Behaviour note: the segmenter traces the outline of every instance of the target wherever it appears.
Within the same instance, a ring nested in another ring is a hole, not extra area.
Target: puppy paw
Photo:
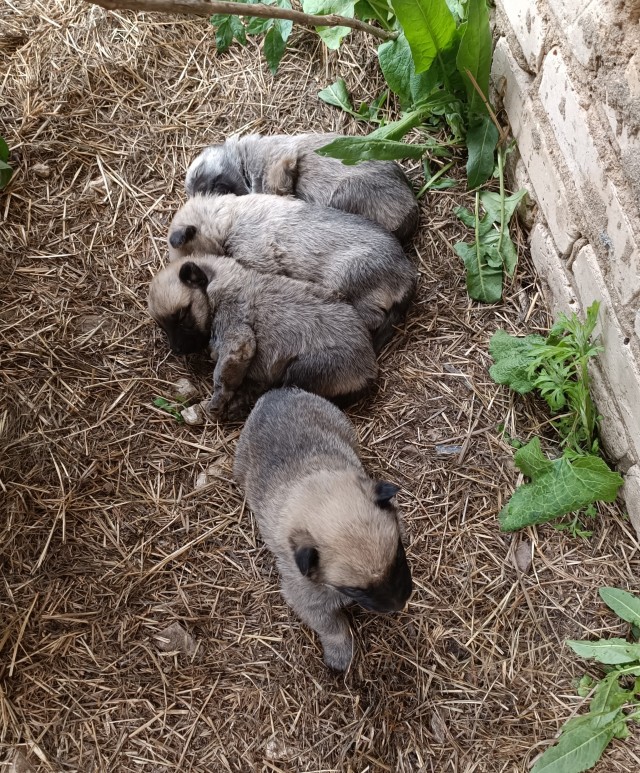
[[[330,644],[324,643],[323,648],[323,658],[326,665],[330,668],[337,671],[346,671],[350,666],[353,656],[353,647],[351,638],[340,643],[332,643]]]

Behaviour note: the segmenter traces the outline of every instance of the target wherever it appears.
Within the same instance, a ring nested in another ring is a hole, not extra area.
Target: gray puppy
[[[341,402],[354,400],[370,389],[377,375],[377,366],[369,334],[351,305],[330,299],[322,288],[280,276],[268,275],[244,268],[233,259],[209,256],[172,262],[153,278],[149,296],[149,312],[168,335],[173,350],[185,353],[203,349],[210,337],[212,354],[215,361],[213,394],[208,405],[209,412],[216,417],[238,417],[243,414],[246,404],[273,386],[295,385]]]
[[[245,196],[194,196],[175,215],[169,230],[169,251],[171,260],[189,255],[224,254],[235,259],[244,266],[266,273],[277,274],[320,284],[333,292],[335,297],[353,304],[371,332],[376,352],[393,336],[393,326],[402,320],[415,290],[416,272],[396,238],[377,225],[358,216],[288,198],[249,194]]]
[[[290,137],[281,135],[267,137],[255,134],[239,138],[229,138],[222,144],[208,147],[191,163],[186,176],[186,190],[188,195],[268,193],[279,195],[292,195],[305,201],[361,215],[378,223],[394,234],[404,243],[410,240],[417,228],[419,213],[418,203],[408,180],[398,165],[393,162],[370,161],[354,165],[346,165],[334,158],[320,156],[314,151],[341,136],[336,134],[310,134]]]
[[[354,601],[366,608],[382,612],[400,611],[404,607],[412,591],[412,581],[403,546],[396,512],[391,500],[398,490],[393,484],[373,481],[366,474],[359,459],[354,429],[342,412],[326,400],[297,389],[278,389],[265,394],[256,404],[241,434],[235,457],[234,477],[245,492],[247,501],[255,516],[265,543],[275,556],[280,574],[283,596],[299,618],[320,635],[326,665],[338,670],[346,670],[352,661],[352,641],[350,629],[342,608]]]

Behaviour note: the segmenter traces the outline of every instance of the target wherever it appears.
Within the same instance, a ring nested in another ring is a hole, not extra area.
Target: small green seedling
[[[153,401],[153,405],[164,411],[173,417],[177,422],[181,423],[185,422],[180,412],[180,403],[178,402],[172,401],[158,395]]]
[[[0,136],[0,191],[9,183],[13,173],[11,166],[7,163],[9,158],[9,149],[5,140]]]
[[[630,722],[640,722],[640,643],[620,638],[598,640],[594,642],[569,640],[565,643],[581,657],[592,658],[605,665],[606,675],[598,681],[587,675],[580,680],[577,692],[583,697],[591,695],[589,713],[569,719],[563,727],[557,743],[541,756],[532,769],[531,773],[582,773],[595,765],[613,738],[625,739],[629,733],[628,726]],[[640,598],[623,590],[604,587],[599,592],[602,599],[622,620],[630,623],[636,639],[640,620]]]

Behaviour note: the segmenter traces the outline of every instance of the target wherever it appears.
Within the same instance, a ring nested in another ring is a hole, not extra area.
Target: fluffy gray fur
[[[377,364],[368,332],[352,306],[329,298],[313,285],[280,276],[268,275],[244,268],[234,260],[220,257],[208,257],[171,263],[165,270],[176,270],[180,281],[196,295],[206,292],[211,316],[211,355],[216,361],[213,378],[213,393],[208,405],[209,412],[217,417],[242,415],[245,403],[274,386],[295,385],[333,399],[348,400],[359,396],[373,386],[377,373]]]
[[[338,138],[338,134],[311,134],[295,136],[276,135],[267,137],[255,134],[239,138],[229,138],[222,144],[208,147],[191,163],[186,176],[186,190],[189,197],[198,194],[227,194],[269,193],[279,195],[292,195],[305,201],[361,215],[378,223],[406,243],[414,234],[418,226],[419,207],[411,186],[400,167],[393,162],[370,161],[354,165],[346,165],[336,159],[321,156],[313,151]]]
[[[393,326],[401,321],[415,289],[416,271],[396,238],[377,225],[361,217],[289,198],[265,195],[249,194],[245,196],[194,196],[178,211],[169,229],[169,252],[172,259],[189,255],[224,254],[257,271],[282,275],[320,284],[354,306],[372,334],[375,349],[379,350],[393,335]]]
[[[275,556],[280,574],[283,597],[300,618],[320,635],[326,665],[338,670],[346,670],[352,659],[352,636],[343,608],[355,600],[367,608],[385,612],[398,611],[404,607],[412,591],[411,577],[404,553],[396,511],[391,501],[397,490],[392,484],[374,481],[367,476],[359,459],[355,430],[342,412],[325,400],[297,389],[278,389],[267,393],[256,404],[242,432],[235,456],[234,477],[245,492],[247,501],[255,516],[265,543]]]

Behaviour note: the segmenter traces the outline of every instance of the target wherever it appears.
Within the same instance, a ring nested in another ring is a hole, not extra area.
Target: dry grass
[[[522,266],[503,304],[485,308],[469,302],[452,243],[461,233],[451,208],[466,197],[458,189],[430,197],[414,252],[422,273],[420,293],[407,326],[384,357],[380,393],[352,411],[370,470],[400,483],[416,592],[406,613],[389,619],[354,611],[358,653],[352,672],[342,678],[326,671],[314,636],[294,619],[278,594],[276,573],[229,474],[238,426],[189,428],[151,407],[154,394],[170,394],[173,381],[187,374],[207,396],[208,363],[176,359],[144,311],[148,281],[165,259],[164,238],[168,219],[181,202],[184,168],[199,147],[232,131],[295,132],[307,128],[362,130],[338,111],[321,104],[314,94],[342,73],[357,96],[370,99],[381,86],[372,46],[357,35],[338,55],[327,53],[310,32],[296,32],[280,75],[271,78],[255,44],[218,57],[205,22],[109,13],[68,0],[3,1],[0,128],[13,150],[16,177],[1,199],[3,227],[1,348],[2,580],[0,595],[0,761],[21,750],[35,771],[299,771],[464,773],[523,770],[569,715],[582,709],[571,682],[585,667],[561,645],[565,638],[624,632],[596,597],[601,584],[639,588],[640,556],[637,543],[616,507],[603,508],[591,541],[573,539],[548,527],[513,536],[499,534],[495,516],[516,482],[511,449],[499,438],[498,423],[524,439],[547,419],[536,403],[514,398],[488,379],[487,339],[498,326],[520,331],[543,329],[549,320],[521,238]],[[635,741],[617,742],[598,771],[638,771],[638,732]],[[534,556],[529,571],[516,570],[513,553],[519,548]],[[196,476],[214,464],[210,486],[194,491]],[[441,454],[443,445],[463,447],[452,455]]]

